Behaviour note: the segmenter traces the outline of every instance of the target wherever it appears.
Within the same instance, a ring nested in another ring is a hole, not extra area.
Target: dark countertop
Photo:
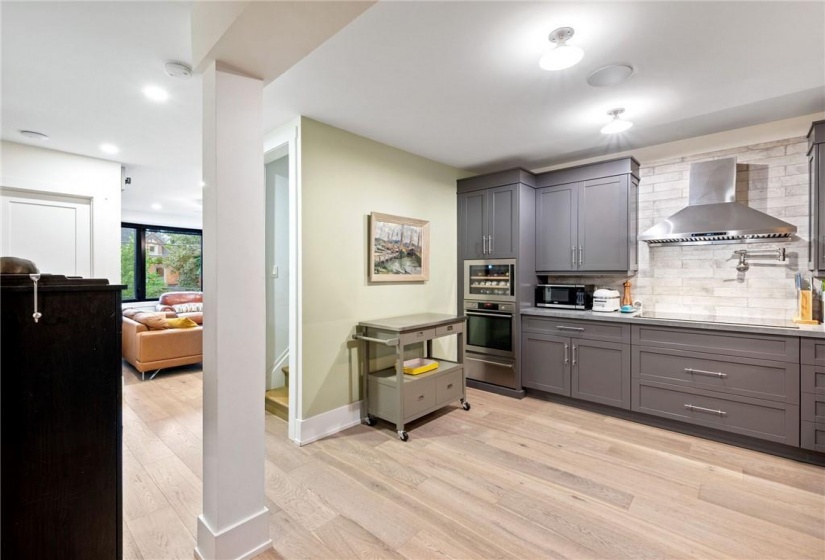
[[[802,337],[807,338],[825,338],[825,325],[796,325],[789,322],[790,327],[759,325],[757,319],[744,319],[753,323],[748,324],[715,322],[726,318],[721,317],[710,320],[704,320],[699,316],[694,320],[644,317],[638,313],[602,312],[575,310],[540,308],[532,307],[520,309],[521,315],[610,322],[687,328],[709,330]],[[732,320],[744,320],[739,318],[728,318]]]

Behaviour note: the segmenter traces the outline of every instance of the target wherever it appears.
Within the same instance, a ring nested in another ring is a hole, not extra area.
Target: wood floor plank
[[[190,533],[182,523],[179,517],[171,507],[167,507],[132,520],[128,520],[127,524],[144,559],[149,560],[192,560],[194,554],[195,540]]]
[[[124,482],[123,499],[123,515],[125,519],[135,519],[170,506],[163,493],[152,478],[127,447],[123,451],[123,478]]]
[[[147,423],[147,426],[174,454],[181,461],[201,480],[203,467],[202,454],[203,443],[201,439],[193,434],[180,423],[176,417],[171,417]]]
[[[202,511],[202,482],[176,455],[146,465],[145,470],[152,478],[193,538],[197,538],[197,517]]]
[[[123,431],[123,441],[124,447],[129,449],[137,460],[143,465],[175,455],[173,451],[167,447],[147,425],[133,412],[129,406],[124,403],[122,407],[124,425],[129,427]]]
[[[285,511],[279,511],[270,515],[270,535],[273,541],[273,550],[277,558],[294,559],[334,559],[334,555],[321,540],[317,538],[313,532],[308,531]]]
[[[309,532],[313,531],[338,515],[318,495],[305,485],[296,483],[268,459],[265,463],[265,490],[267,497],[298,522]]]
[[[143,556],[140,551],[125,521],[124,522],[122,527],[123,537],[123,549],[122,560],[144,560]]]
[[[404,557],[363,527],[345,516],[337,516],[315,530],[315,534],[333,554],[333,558],[352,560],[364,558],[385,559],[403,559]]]

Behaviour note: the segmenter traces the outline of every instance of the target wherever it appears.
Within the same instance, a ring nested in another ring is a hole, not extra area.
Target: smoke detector
[[[189,79],[192,74],[192,70],[191,66],[183,62],[177,61],[167,61],[164,65],[164,70],[167,75],[174,78],[183,79]]]

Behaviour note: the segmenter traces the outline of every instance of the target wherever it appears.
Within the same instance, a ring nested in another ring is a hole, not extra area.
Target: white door
[[[0,245],[1,256],[12,256],[28,259],[34,262],[41,273],[91,277],[91,217],[90,200],[78,197],[51,195],[12,189],[0,189],[0,215],[2,219],[2,238]]]

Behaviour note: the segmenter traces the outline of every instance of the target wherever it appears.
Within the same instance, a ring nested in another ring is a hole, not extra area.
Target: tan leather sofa
[[[202,362],[202,349],[203,331],[202,326],[195,327],[158,330],[150,330],[147,326],[124,316],[122,327],[122,356],[141,373],[143,380],[147,371],[154,371],[150,378],[151,379],[162,369]],[[187,302],[163,297],[170,294],[161,295],[158,307]],[[176,316],[184,317],[188,316],[198,323],[202,323],[202,314],[182,313]],[[180,292],[177,294],[198,294],[202,300],[202,293]],[[173,311],[165,310],[168,316],[175,316]],[[189,302],[195,299],[195,295],[187,295],[186,298],[191,298]]]

